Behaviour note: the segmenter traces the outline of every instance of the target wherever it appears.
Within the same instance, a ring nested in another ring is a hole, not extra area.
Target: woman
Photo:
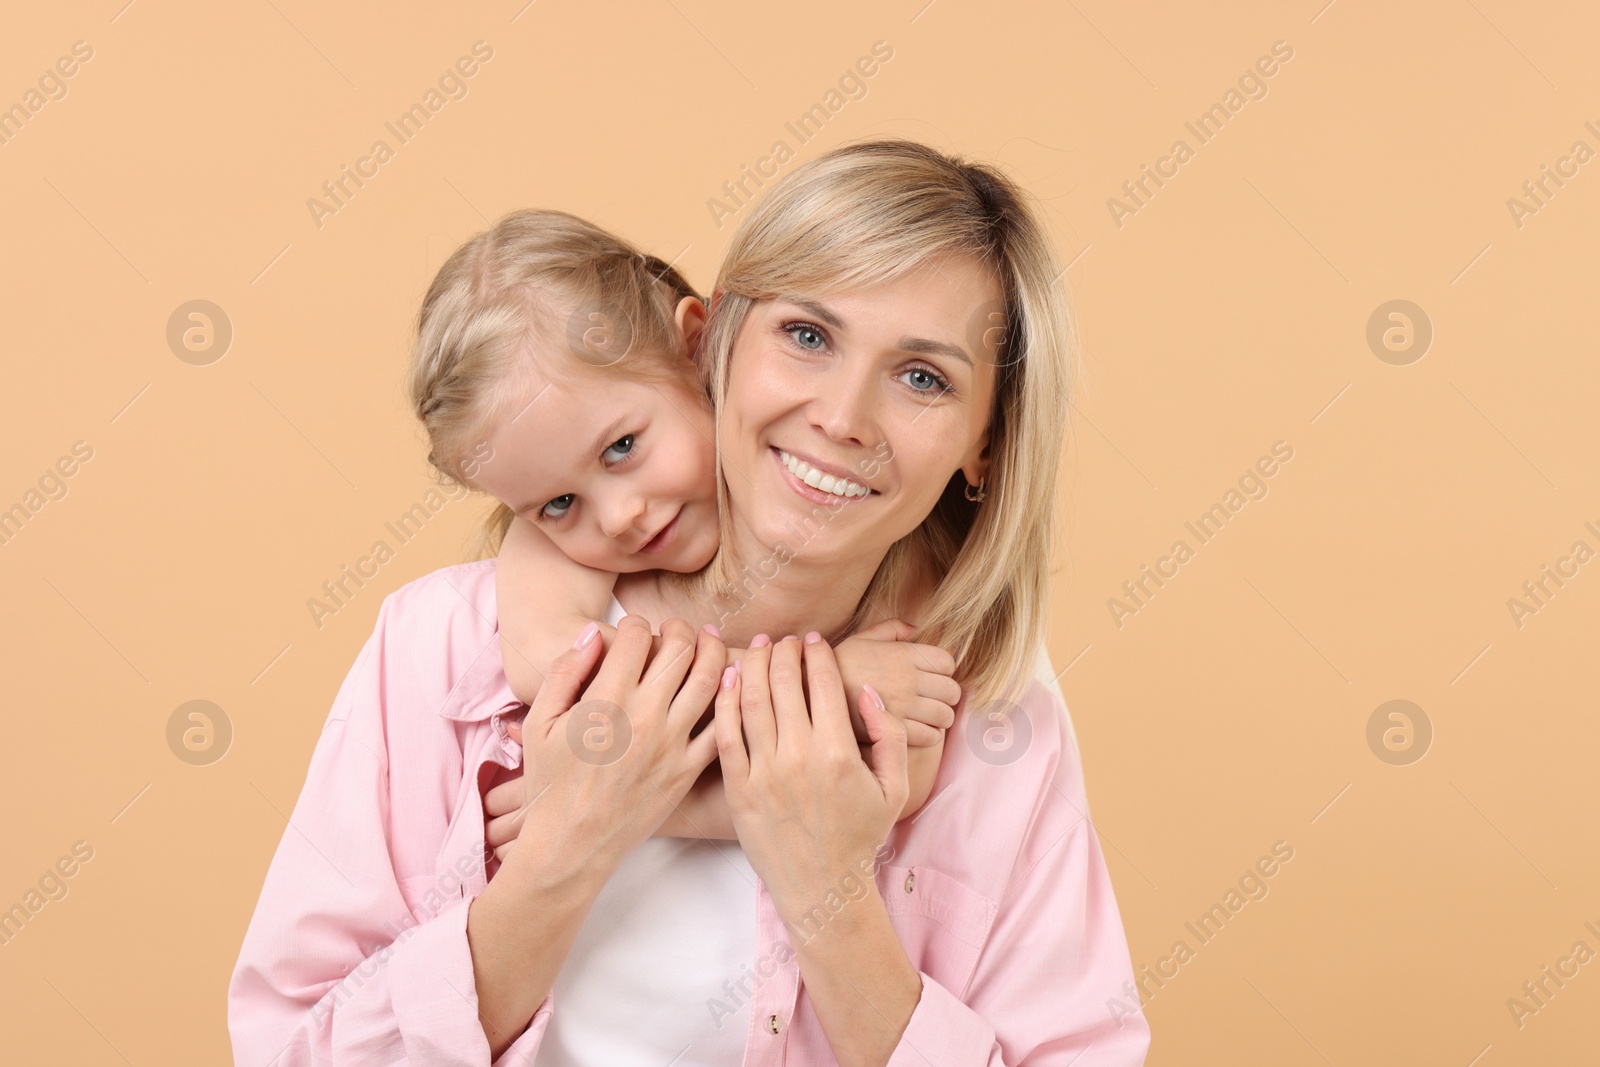
[[[340,694],[230,989],[235,1044],[243,1062],[563,1062],[563,1048],[542,1046],[558,1013],[553,993],[584,920],[715,753],[721,756],[727,803],[755,876],[751,975],[729,957],[729,1005],[749,1020],[735,1041],[711,1025],[678,1054],[697,1063],[739,1051],[745,1062],[1139,1064],[1149,1043],[1143,1016],[1107,1010],[1133,976],[1064,712],[1044,686],[1028,680],[1042,638],[1051,511],[1070,341],[1057,270],[1034,216],[1004,178],[906,142],[853,145],[800,166],[768,194],[736,235],[718,284],[707,342],[723,479],[719,559],[698,583],[650,574],[619,581],[613,611],[629,613],[591,686],[581,684],[602,656],[592,632],[552,672],[525,724],[527,816],[495,879],[484,885],[479,800],[487,763],[512,767],[524,753],[504,735],[508,698],[493,628],[492,563],[452,568],[412,584],[386,601],[377,632]],[[902,616],[956,656],[965,693],[931,799],[913,821],[892,824],[905,793],[904,738],[865,693],[856,698],[875,742],[869,765],[856,752],[826,644],[875,617]],[[633,739],[616,763],[596,767],[568,740],[588,702],[605,701],[624,712]],[[859,479],[876,459],[870,495],[824,508],[788,468],[789,456]],[[638,972],[669,947],[671,909],[694,906],[693,888],[630,914],[639,926]],[[726,640],[753,646],[736,675],[725,672],[722,641],[692,627],[723,616]],[[610,1027],[626,1033],[640,1004],[624,997]],[[715,733],[690,729],[717,692]],[[663,619],[660,650],[651,656],[647,619]],[[649,906],[652,884],[635,878],[627,887]],[[742,873],[729,865],[715,895]]]

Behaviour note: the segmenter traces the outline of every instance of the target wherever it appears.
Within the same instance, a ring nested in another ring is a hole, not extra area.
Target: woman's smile
[[[820,464],[772,446],[770,451],[777,459],[780,467],[792,489],[805,499],[819,503],[841,505],[875,495],[876,491],[845,475],[837,466]]]

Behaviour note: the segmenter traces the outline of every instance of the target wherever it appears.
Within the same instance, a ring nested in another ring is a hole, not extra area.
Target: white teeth
[[[869,495],[870,490],[863,486],[845,479],[826,474],[783,451],[779,450],[781,458],[790,471],[799,479],[812,487],[831,494],[849,498]]]

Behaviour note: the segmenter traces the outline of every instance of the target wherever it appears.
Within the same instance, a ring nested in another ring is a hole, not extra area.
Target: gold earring
[[[964,495],[968,501],[976,502],[980,502],[986,497],[985,488],[986,478],[981,477],[979,484],[975,487],[968,483],[965,488]]]

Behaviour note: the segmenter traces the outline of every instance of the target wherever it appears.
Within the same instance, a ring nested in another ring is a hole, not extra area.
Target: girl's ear
[[[707,308],[698,297],[685,297],[679,301],[675,311],[674,319],[676,330],[680,339],[682,355],[692,362],[699,363],[700,344],[707,319]]]

